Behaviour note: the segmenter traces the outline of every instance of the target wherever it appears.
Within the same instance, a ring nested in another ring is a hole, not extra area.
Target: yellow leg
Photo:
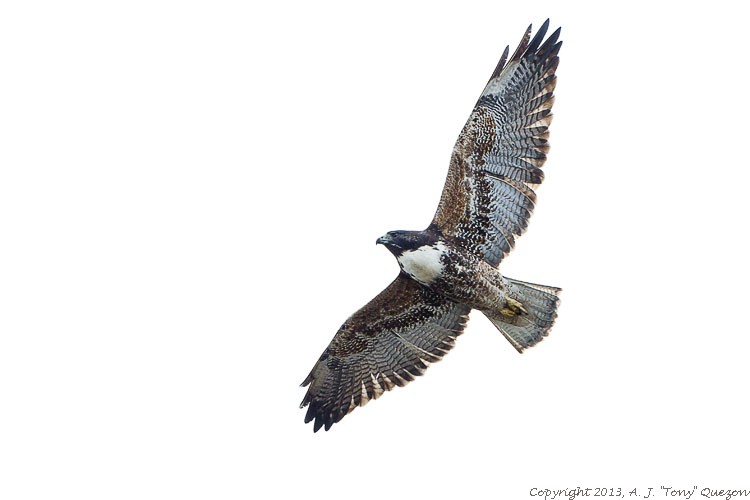
[[[499,311],[502,315],[511,317],[519,315],[526,315],[527,312],[521,303],[509,297],[506,297],[506,305]]]

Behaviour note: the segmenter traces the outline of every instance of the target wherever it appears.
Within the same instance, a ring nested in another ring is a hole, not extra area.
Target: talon
[[[502,315],[509,316],[524,315],[528,314],[522,304],[514,299],[507,297],[505,307],[500,311]]]

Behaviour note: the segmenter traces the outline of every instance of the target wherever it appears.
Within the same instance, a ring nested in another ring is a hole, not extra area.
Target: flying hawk
[[[496,267],[513,246],[515,238],[525,230],[535,202],[534,188],[543,181],[542,166],[549,148],[547,139],[561,43],[559,28],[543,42],[550,20],[546,21],[532,39],[530,25],[509,61],[507,46],[456,142],[438,209],[430,225],[424,231],[391,231],[378,239],[397,259],[401,273],[385,290],[345,321],[302,384],[309,387],[300,407],[308,406],[305,422],[314,421],[314,432],[324,426],[326,430],[350,412],[396,386],[402,386],[424,372],[428,365],[441,359],[451,349],[464,328],[472,308],[481,311],[520,353],[546,337],[557,315],[559,288],[523,282],[502,276]]]

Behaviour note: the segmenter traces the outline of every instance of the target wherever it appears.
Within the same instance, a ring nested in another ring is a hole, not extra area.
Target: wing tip
[[[317,404],[313,401],[308,408],[308,409],[304,418],[304,423],[307,424],[313,421],[313,432],[316,433],[322,428],[327,431],[331,428],[333,424],[341,420],[343,416],[338,412],[325,412],[322,406]]]
[[[537,32],[533,38],[530,42],[526,50],[526,53],[532,52],[536,52],[545,36],[547,31],[549,27],[549,17],[542,25]]]
[[[507,60],[509,52],[509,45],[506,46],[500,59],[496,66],[496,67],[491,76],[489,80],[490,81],[499,76],[505,67]]]
[[[556,44],[562,32],[562,26],[560,26],[548,36],[545,41],[545,37],[549,28],[550,21],[548,17],[542,24],[531,39],[531,24],[527,29],[516,50],[511,58],[511,61],[517,61],[523,58],[537,53],[544,54],[549,54],[556,48],[559,52],[559,46]]]
[[[544,38],[549,28],[550,20],[548,17],[534,35],[533,38],[531,37],[532,29],[532,23],[528,26],[519,44],[510,59],[511,62],[517,62],[524,58],[538,53],[546,57],[554,56],[559,50],[561,44],[558,40],[561,33],[561,27],[558,27],[545,41]],[[493,74],[493,78],[499,75],[498,67]]]
[[[524,54],[531,36],[532,24],[529,24],[522,38],[513,55],[510,60],[515,61],[519,60]]]
[[[558,53],[563,41],[558,41],[561,32],[561,27],[558,27],[546,40],[539,48],[538,51],[542,58],[547,58],[554,57]]]

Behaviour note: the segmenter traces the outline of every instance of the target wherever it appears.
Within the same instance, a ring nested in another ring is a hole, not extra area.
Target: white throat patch
[[[426,245],[414,250],[404,251],[402,255],[397,258],[404,271],[417,281],[424,284],[429,284],[442,275],[444,266],[441,260],[441,256],[446,253],[447,249],[441,241],[434,245]]]

